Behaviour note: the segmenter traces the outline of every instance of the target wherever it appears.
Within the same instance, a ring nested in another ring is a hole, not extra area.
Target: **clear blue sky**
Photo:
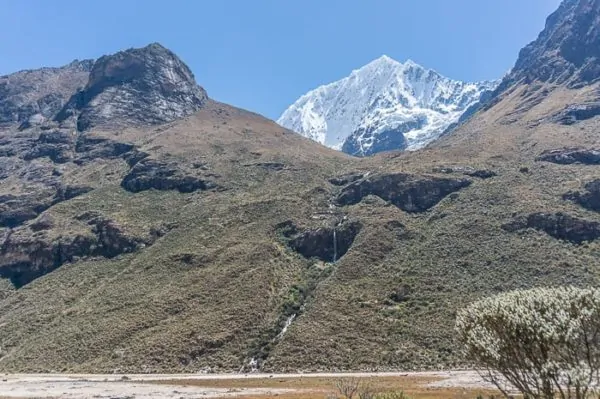
[[[344,77],[351,71],[384,54],[401,61],[409,58],[452,78],[471,81],[498,78],[513,65],[520,48],[535,38],[544,25],[545,17],[558,7],[558,0],[156,0],[0,0],[0,11],[3,15],[0,31],[0,75],[24,69],[65,64],[76,58],[94,58],[123,49],[159,42],[177,53],[192,69],[199,84],[206,88],[211,97],[275,118],[300,95],[317,86]]]

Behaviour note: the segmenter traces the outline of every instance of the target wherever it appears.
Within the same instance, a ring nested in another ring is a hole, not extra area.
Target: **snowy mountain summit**
[[[325,145],[354,155],[363,156],[383,151],[401,149],[414,150],[423,147],[437,138],[451,125],[457,122],[462,115],[495,89],[499,81],[468,83],[449,79],[410,60],[401,63],[385,55],[356,70],[347,77],[309,92],[301,97],[283,113],[277,123]]]

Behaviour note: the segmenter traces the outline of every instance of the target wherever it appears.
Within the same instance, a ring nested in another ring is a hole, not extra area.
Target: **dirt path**
[[[427,383],[427,387],[477,389],[490,387],[473,371],[441,371],[439,372],[405,373],[327,373],[301,374],[183,374],[119,375],[84,375],[44,374],[36,375],[26,374],[4,375],[0,382],[0,398],[58,398],[73,399],[94,398],[98,399],[111,398],[157,398],[172,399],[209,398],[262,396],[267,397],[296,392],[296,389],[278,388],[241,388],[213,387],[209,385],[203,387],[201,381],[220,380],[226,385],[226,380],[300,378],[329,378],[333,380],[345,377],[375,378],[404,377],[431,379],[438,381]],[[156,384],[155,381],[169,381],[169,384]],[[185,382],[195,381],[194,386]]]

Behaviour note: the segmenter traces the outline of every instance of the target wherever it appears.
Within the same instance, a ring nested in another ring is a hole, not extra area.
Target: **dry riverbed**
[[[473,371],[441,371],[437,372],[403,373],[354,373],[282,374],[239,374],[159,375],[69,375],[59,374],[37,375],[27,374],[3,376],[0,382],[0,398],[56,398],[75,399],[92,398],[97,399],[154,398],[177,399],[235,397],[241,399],[294,399],[325,398],[329,394],[335,393],[334,383],[341,378],[360,378],[361,382],[381,391],[394,391],[403,390],[409,397],[417,399],[473,399],[479,394],[489,394],[493,389]]]

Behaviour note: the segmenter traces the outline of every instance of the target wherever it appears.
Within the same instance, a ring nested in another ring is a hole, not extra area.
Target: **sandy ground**
[[[59,398],[74,399],[93,398],[97,399],[144,398],[184,399],[193,398],[215,398],[245,396],[275,396],[293,391],[293,389],[273,388],[221,388],[184,385],[186,380],[226,380],[282,378],[303,378],[318,377],[325,378],[362,377],[366,378],[389,377],[418,377],[439,379],[428,383],[428,387],[473,389],[480,388],[490,388],[475,371],[440,371],[438,372],[404,373],[336,373],[293,374],[178,374],[170,375],[164,374],[126,375],[102,375],[26,374],[4,375],[0,381],[0,398]],[[156,384],[152,381],[181,381],[182,385],[174,384],[170,385]]]

